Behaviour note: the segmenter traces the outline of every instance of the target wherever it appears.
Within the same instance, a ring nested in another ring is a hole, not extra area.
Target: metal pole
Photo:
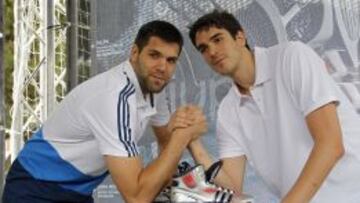
[[[44,2],[48,2],[46,13],[47,13],[46,17],[47,33],[47,64],[47,88],[48,86],[47,93],[47,102],[46,117],[52,113],[54,109],[55,103],[55,49],[55,32],[54,27],[55,9],[55,5],[54,0],[48,0]]]
[[[24,69],[26,65],[23,60],[25,50],[21,49],[21,45],[25,43],[23,38],[21,37],[24,32],[24,28],[22,20],[22,12],[23,4],[22,0],[16,0],[14,3],[14,20],[15,18],[14,27],[14,69],[13,78],[14,82],[13,89],[13,100],[14,102],[13,107],[13,111],[11,127],[10,136],[11,163],[13,162],[18,154],[23,144],[22,135],[22,127],[23,119],[22,115],[23,109],[22,99],[23,97],[22,92],[24,77]]]
[[[46,57],[47,55],[47,44],[46,46],[47,40],[47,28],[46,30],[47,23],[46,19],[47,1],[41,1],[39,7],[40,5],[40,20],[41,18],[40,25],[41,29],[42,27],[41,36],[41,40],[42,38],[44,43],[40,43],[40,57],[41,59],[45,59],[45,61],[40,67],[40,77],[39,82],[40,92],[41,92],[39,101],[40,105],[40,118],[41,122],[44,122],[47,116],[46,111],[47,113],[47,98],[46,100],[47,94],[47,64],[48,62]]]
[[[98,72],[97,60],[96,55],[96,44],[97,26],[97,0],[91,0],[90,3],[90,27],[91,53],[90,75],[93,76],[97,74]]]
[[[41,18],[45,20],[43,24],[46,28],[42,34],[45,40],[46,44],[41,45],[40,49],[41,57],[46,57],[46,63],[41,67],[40,72],[40,86],[42,98],[40,100],[42,101],[41,110],[41,121],[44,122],[48,116],[52,111],[54,107],[55,101],[54,73],[55,65],[55,46],[54,39],[55,41],[54,34],[54,19],[55,11],[54,0],[47,0],[42,2],[40,10],[41,14]]]
[[[78,5],[77,7],[78,0],[68,0],[66,4],[67,8],[67,16],[69,23],[70,21],[70,26],[67,31],[67,66],[68,72],[67,70],[68,76],[67,75],[68,80],[68,84],[67,86],[69,91],[75,87],[78,83],[78,69],[77,65],[78,55],[78,41],[77,37],[78,29]]]
[[[5,121],[5,116],[4,109],[5,101],[4,96],[5,98],[4,89],[4,72],[5,74],[4,67],[4,37],[5,37],[3,33],[4,29],[3,30],[4,24],[3,20],[4,12],[4,1],[0,0],[0,197],[2,197],[2,194],[5,176],[5,155],[6,151],[5,146],[5,127],[4,129]]]

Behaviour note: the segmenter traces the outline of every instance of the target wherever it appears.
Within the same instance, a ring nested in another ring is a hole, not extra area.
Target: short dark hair
[[[196,33],[200,31],[206,30],[212,27],[221,28],[226,29],[231,35],[234,39],[239,31],[243,31],[243,29],[239,22],[235,17],[235,16],[231,14],[226,11],[222,11],[218,10],[215,9],[215,10],[209,13],[202,16],[189,27],[190,29],[189,36],[194,46],[195,45],[196,47],[195,41]],[[250,49],[247,43],[246,42],[246,46],[250,51]]]
[[[134,42],[137,46],[140,52],[148,43],[150,38],[154,36],[158,37],[167,42],[172,43],[177,43],[179,46],[179,54],[180,54],[183,44],[183,40],[182,36],[180,32],[175,26],[168,22],[159,20],[154,20],[156,21],[151,21],[141,26],[136,37]]]

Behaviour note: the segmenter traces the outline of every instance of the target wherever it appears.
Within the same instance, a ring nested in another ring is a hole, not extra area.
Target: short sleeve
[[[241,141],[241,136],[238,128],[239,126],[235,124],[236,120],[235,119],[231,119],[231,115],[227,113],[220,107],[218,112],[218,116],[216,126],[216,136],[218,147],[219,153],[219,157],[220,159],[225,158],[237,157],[238,156],[245,155],[245,151],[244,147],[242,139]]]
[[[284,53],[282,75],[285,86],[295,104],[303,114],[305,116],[320,107],[331,102],[339,103],[336,92],[336,84],[328,73],[324,62],[311,48],[300,42],[293,42],[286,48]]]
[[[82,109],[85,118],[91,131],[94,135],[99,144],[100,151],[104,155],[110,155],[126,157],[132,157],[138,155],[137,145],[135,141],[135,136],[133,135],[132,122],[135,119],[132,117],[136,116],[136,109],[135,88],[129,81],[120,91],[105,91],[87,100]]]
[[[150,124],[154,126],[162,126],[166,125],[169,121],[170,117],[170,111],[169,106],[170,104],[165,92],[166,91],[162,91],[162,92],[156,95],[155,96],[155,102],[156,114],[150,117]]]

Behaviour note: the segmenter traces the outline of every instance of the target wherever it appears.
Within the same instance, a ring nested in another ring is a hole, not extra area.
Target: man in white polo
[[[216,180],[219,185],[230,187],[238,192],[242,191],[245,164],[246,159],[264,180],[275,195],[279,197],[283,203],[302,203],[306,202],[329,203],[336,203],[340,202],[353,203],[360,203],[360,118],[355,109],[328,74],[324,62],[313,50],[300,42],[287,42],[268,48],[255,47],[253,52],[248,48],[244,33],[240,25],[234,16],[226,12],[215,11],[199,18],[190,28],[190,37],[194,45],[201,53],[203,57],[213,70],[222,75],[227,76],[233,79],[233,85],[221,103],[218,110],[217,131],[217,138],[220,158],[223,162],[223,170]],[[191,143],[189,147],[196,160],[208,167],[212,162],[198,140]]]

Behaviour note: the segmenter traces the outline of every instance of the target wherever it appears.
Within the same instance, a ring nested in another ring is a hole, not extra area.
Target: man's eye
[[[202,47],[198,49],[200,53],[204,53],[206,50],[206,48],[204,47]]]
[[[151,53],[150,56],[155,59],[158,58],[159,58],[160,55],[156,53]]]
[[[168,59],[168,62],[171,64],[175,64],[177,60],[175,59]]]
[[[222,40],[219,36],[219,38],[215,38],[214,41],[216,43],[220,42]]]

